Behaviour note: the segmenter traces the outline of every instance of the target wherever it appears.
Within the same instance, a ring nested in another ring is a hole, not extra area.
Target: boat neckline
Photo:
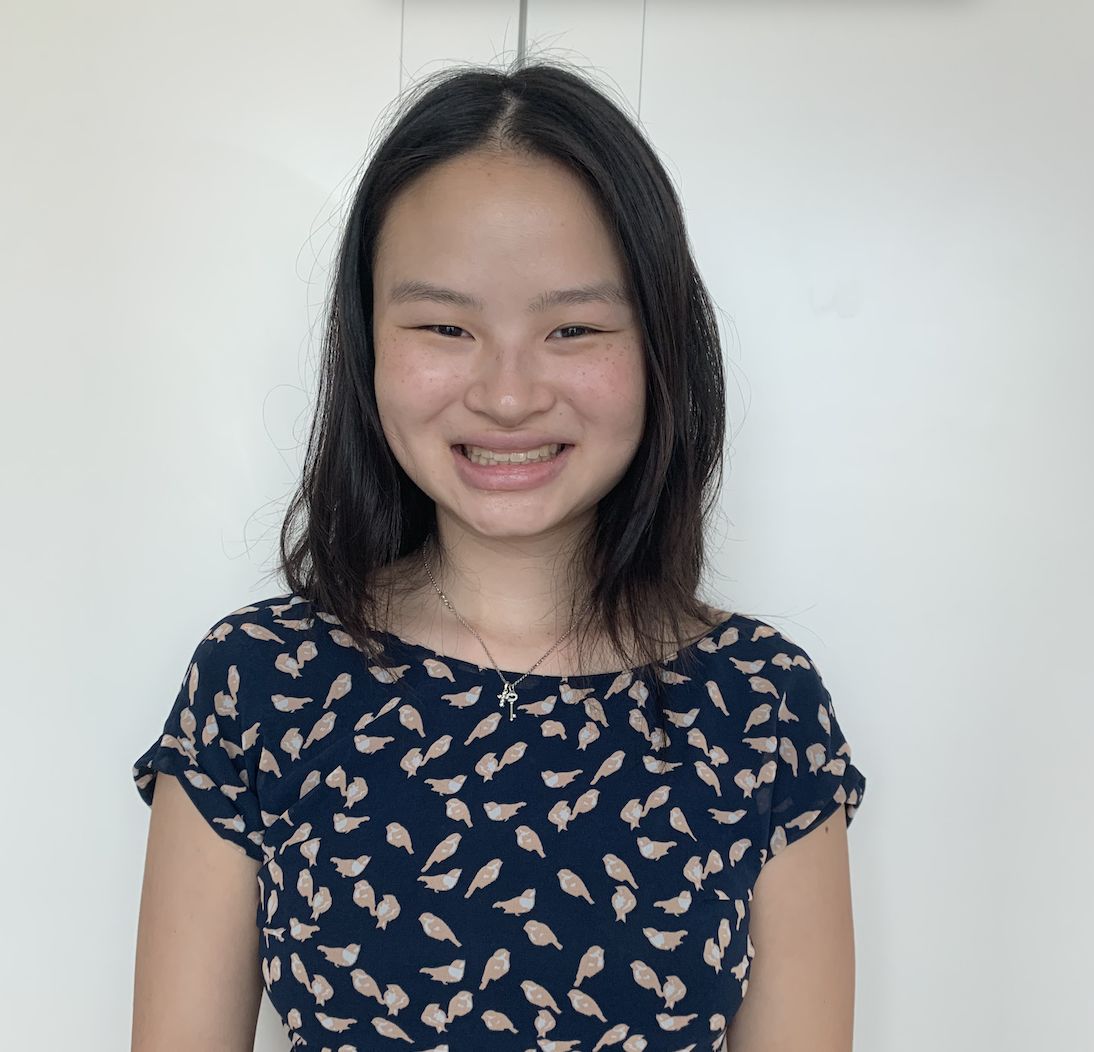
[[[533,671],[529,673],[506,669],[496,670],[492,664],[482,664],[466,659],[439,653],[429,646],[405,638],[389,629],[372,629],[372,634],[393,642],[402,650],[425,656],[471,675],[498,671],[507,682],[513,682],[517,679],[562,683],[575,681],[594,682],[613,680],[621,675],[636,672],[635,668],[584,674],[552,675]],[[682,656],[695,650],[704,642],[721,633],[739,617],[739,613],[733,612],[706,631],[703,636],[677,651],[672,658],[657,663],[669,669],[678,663]]]

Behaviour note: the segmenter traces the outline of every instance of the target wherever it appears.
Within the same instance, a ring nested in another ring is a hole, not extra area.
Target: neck
[[[415,591],[420,612],[445,634],[463,634],[472,629],[487,641],[513,648],[550,646],[568,631],[587,600],[587,588],[575,588],[571,561],[555,547],[547,548],[539,538],[518,543],[463,534],[455,543],[432,543],[416,557],[409,573],[417,583]]]
[[[615,671],[623,666],[623,657],[603,635],[589,641],[592,650],[580,655],[576,630],[568,636],[573,601],[573,617],[580,617],[588,600],[588,588],[565,587],[573,579],[572,560],[563,560],[557,550],[537,553],[526,544],[518,548],[512,541],[485,541],[477,537],[447,547],[428,544],[424,554],[415,552],[397,561],[378,576],[381,588],[390,590],[390,605],[386,627],[406,639],[432,647],[437,653],[485,663],[488,652],[501,669],[527,669],[542,658],[541,674]],[[459,618],[445,605],[425,570],[427,565]],[[725,614],[694,626],[696,639]]]

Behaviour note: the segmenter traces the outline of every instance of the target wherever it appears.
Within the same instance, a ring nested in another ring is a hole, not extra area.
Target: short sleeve
[[[776,739],[773,777],[763,786],[768,820],[765,825],[766,862],[825,821],[843,803],[848,828],[865,794],[866,778],[852,762],[851,749],[837,719],[833,702],[818,670],[802,649],[792,644],[780,683],[779,701],[773,705],[773,721],[770,732]]]
[[[247,707],[240,695],[240,680],[246,682],[246,670],[240,671],[240,631],[228,618],[218,624],[197,644],[159,738],[133,763],[132,775],[141,798],[151,806],[158,771],[175,775],[204,818],[218,834],[260,862],[265,857],[262,850],[264,825],[255,787],[261,743],[258,724],[248,725]]]

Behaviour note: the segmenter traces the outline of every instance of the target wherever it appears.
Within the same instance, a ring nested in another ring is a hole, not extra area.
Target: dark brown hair
[[[722,479],[725,398],[722,351],[713,307],[690,251],[683,212],[670,178],[639,128],[618,105],[577,71],[561,63],[541,61],[508,70],[470,66],[449,67],[418,83],[401,102],[360,178],[348,215],[333,275],[316,406],[302,476],[280,531],[281,572],[294,592],[335,617],[361,650],[383,653],[372,629],[384,626],[388,599],[377,587],[376,571],[431,541],[436,525],[434,502],[406,475],[390,450],[381,426],[373,384],[372,271],[377,238],[387,210],[402,189],[433,166],[472,150],[510,151],[561,162],[579,177],[594,198],[624,260],[647,360],[646,423],[636,454],[624,476],[598,503],[595,525],[574,555],[589,582],[587,611],[575,628],[575,648],[584,655],[588,635],[608,640],[650,688],[660,726],[663,681],[657,671],[671,641],[687,639],[686,621],[710,624],[710,611],[696,598],[705,565],[705,529]]]

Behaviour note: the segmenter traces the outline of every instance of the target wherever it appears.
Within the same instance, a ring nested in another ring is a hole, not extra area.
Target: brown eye
[[[441,324],[418,327],[422,329],[429,331],[442,330],[440,329],[456,330],[459,332],[465,332],[460,327],[452,325]],[[440,335],[447,335],[443,333],[437,333]]]

